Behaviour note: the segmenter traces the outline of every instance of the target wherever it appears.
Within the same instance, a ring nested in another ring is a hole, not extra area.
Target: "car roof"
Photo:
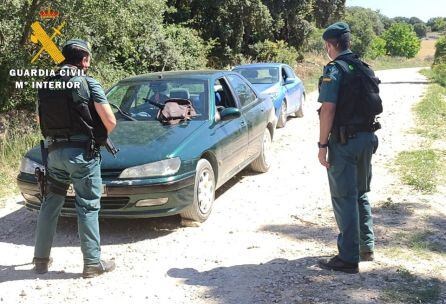
[[[231,73],[231,71],[217,70],[191,70],[187,71],[173,71],[157,72],[139,75],[127,77],[119,82],[136,82],[152,80],[165,79],[169,79],[182,78],[186,77],[188,78],[206,80],[211,79],[222,76],[226,74]]]
[[[243,68],[250,68],[271,67],[276,67],[280,68],[282,66],[288,66],[287,64],[281,63],[253,63],[251,64],[247,64],[236,66],[232,69]]]

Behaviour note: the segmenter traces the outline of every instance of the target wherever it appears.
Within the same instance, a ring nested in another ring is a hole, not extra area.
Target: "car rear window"
[[[249,68],[238,68],[233,70],[240,74],[253,84],[270,84],[275,83],[279,81],[279,69],[275,67],[253,67]]]

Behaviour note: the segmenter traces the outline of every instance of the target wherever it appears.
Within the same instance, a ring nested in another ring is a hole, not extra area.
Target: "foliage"
[[[409,20],[409,24],[413,25],[418,24],[424,24],[424,23],[420,18],[416,17],[411,17]]]
[[[386,41],[380,37],[376,36],[372,43],[367,51],[366,56],[368,58],[375,59],[378,57],[385,56],[387,51],[386,46]]]
[[[274,42],[269,40],[265,41],[256,43],[251,47],[256,62],[281,62],[289,64],[290,66],[294,66],[298,57],[298,53],[295,48],[287,44],[285,41],[281,40]]]
[[[313,3],[313,14],[315,23],[318,28],[324,28],[338,20],[343,16],[344,12],[345,4],[346,0],[315,0]]]
[[[386,42],[386,46],[388,53],[392,56],[401,56],[409,58],[415,57],[420,49],[420,41],[418,38],[411,25],[403,23],[395,23],[387,30],[383,33],[382,37]]]
[[[432,70],[433,72],[433,77],[436,82],[443,86],[446,86],[446,63],[440,63],[442,64],[438,64],[434,65]],[[445,115],[446,117],[446,114]]]
[[[8,75],[9,69],[42,68],[51,68],[55,65],[46,53],[32,66],[30,62],[31,57],[40,47],[29,42],[29,24],[38,19],[46,30],[54,27],[65,21],[66,25],[62,30],[64,37],[58,37],[54,40],[60,45],[66,38],[77,37],[87,39],[93,45],[93,60],[90,74],[98,78],[103,84],[108,85],[125,76],[154,71],[205,67],[210,46],[201,39],[196,31],[184,28],[180,24],[173,27],[165,27],[163,23],[166,6],[164,1],[152,0],[136,0],[132,1],[118,0],[103,2],[88,0],[79,0],[64,2],[60,0],[51,2],[51,8],[62,13],[59,18],[51,20],[41,20],[38,16],[39,10],[48,8],[49,0],[33,0],[29,6],[29,1],[19,0],[8,0],[8,5],[0,7],[0,27],[5,41],[0,46],[2,54],[0,58],[0,111],[18,107],[34,108],[35,93],[32,89],[17,90],[13,88],[14,82]]]
[[[413,25],[415,33],[416,33],[418,38],[422,38],[426,37],[428,29],[426,25],[423,23],[417,23]]]
[[[307,38],[306,42],[303,47],[301,51],[308,52],[312,52],[322,54],[326,52],[325,49],[325,45],[323,40],[322,37],[324,30],[324,29],[313,28],[310,35]]]
[[[376,36],[380,34],[384,30],[384,26],[378,13],[370,9],[363,8],[359,7],[349,7],[346,12],[345,20],[350,26],[352,34],[352,50],[362,56],[366,53]]]
[[[427,23],[427,27],[428,25],[430,27],[432,31],[436,32],[441,31],[445,31],[446,29],[446,18],[442,17],[436,17],[434,18],[430,18]]]
[[[446,36],[445,36],[438,39],[435,46],[436,48],[435,54],[434,57],[434,64],[442,63],[446,63]]]

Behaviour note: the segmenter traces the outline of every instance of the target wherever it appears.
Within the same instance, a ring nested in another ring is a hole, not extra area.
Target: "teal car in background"
[[[201,222],[206,220],[211,212],[215,196],[215,190],[248,165],[255,171],[265,172],[269,169],[271,160],[270,147],[277,121],[271,99],[261,96],[243,76],[231,71],[186,71],[155,73],[127,78],[119,82],[107,92],[107,98],[115,109],[118,125],[110,137],[120,150],[116,159],[102,150],[103,196],[101,200],[100,217],[133,218],[155,217],[179,214],[184,218]],[[17,179],[18,185],[25,199],[25,206],[29,209],[39,210],[41,201],[34,173],[36,167],[42,167],[41,163],[40,148],[34,147],[23,158]],[[156,119],[158,108],[150,102],[162,103],[171,98],[189,99],[196,111],[198,116],[175,125],[163,125]],[[62,212],[63,216],[75,216],[75,193],[69,189]]]

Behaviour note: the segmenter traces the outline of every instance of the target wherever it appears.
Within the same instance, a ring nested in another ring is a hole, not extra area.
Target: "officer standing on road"
[[[318,261],[321,268],[349,273],[358,273],[358,261],[373,261],[374,241],[374,234],[372,224],[371,207],[366,193],[370,191],[371,171],[371,161],[372,155],[377,147],[377,138],[373,132],[375,126],[372,121],[355,110],[355,100],[349,100],[353,97],[349,93],[354,85],[349,74],[355,73],[359,68],[347,60],[357,58],[350,50],[350,30],[348,25],[342,22],[338,22],[328,27],[323,34],[326,49],[331,61],[324,69],[320,84],[320,94],[318,100],[322,105],[320,109],[320,134],[318,146],[319,150],[318,157],[321,164],[327,168],[332,203],[337,224],[340,231],[337,242],[339,254],[330,259]]]
[[[64,44],[62,53],[66,59],[55,77],[49,80],[54,81],[79,83],[77,88],[62,90],[41,89],[38,93],[38,108],[40,125],[48,148],[47,161],[45,161],[46,153],[41,152],[43,160],[46,165],[47,184],[43,193],[44,197],[39,214],[37,225],[35,249],[33,262],[35,271],[40,274],[46,273],[52,262],[50,253],[59,215],[61,211],[69,185],[72,184],[75,192],[75,201],[78,223],[78,230],[84,262],[83,277],[93,277],[112,270],[116,267],[114,261],[104,261],[99,258],[101,253],[98,215],[100,208],[100,200],[102,191],[101,164],[99,149],[92,144],[92,130],[99,119],[109,134],[116,126],[116,120],[100,84],[94,79],[83,74],[90,67],[91,53],[89,44],[81,39],[71,39]],[[72,75],[77,73],[81,75],[73,77],[64,75]]]

